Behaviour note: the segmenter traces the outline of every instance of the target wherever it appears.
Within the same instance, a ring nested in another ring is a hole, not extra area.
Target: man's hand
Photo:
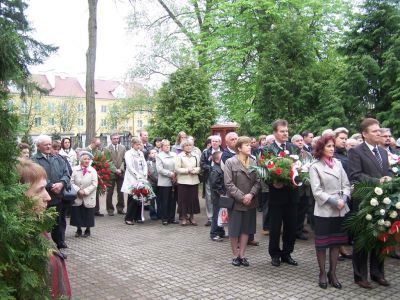
[[[119,169],[116,169],[116,174],[120,176],[122,173],[123,172]]]
[[[51,191],[56,194],[59,194],[63,188],[64,186],[62,182],[57,182],[59,183],[54,183],[52,186]]]

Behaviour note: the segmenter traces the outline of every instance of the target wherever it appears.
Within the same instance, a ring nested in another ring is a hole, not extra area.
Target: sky
[[[52,55],[43,65],[31,67],[31,73],[38,73],[55,72],[84,78],[86,70],[86,53],[88,45],[88,5],[87,0],[28,0],[28,8],[26,12],[27,17],[34,29],[33,37],[42,42],[60,47],[58,52]],[[101,79],[123,80],[133,61],[140,37],[128,34],[126,17],[132,8],[128,0],[99,0],[97,8],[97,51],[95,77]]]

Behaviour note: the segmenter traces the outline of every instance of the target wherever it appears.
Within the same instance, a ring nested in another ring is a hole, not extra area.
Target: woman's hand
[[[339,199],[337,203],[337,207],[339,210],[343,209],[345,205],[345,201],[343,199]]]
[[[82,199],[85,195],[84,189],[83,191],[82,189],[78,191],[78,197]]]
[[[251,203],[253,196],[252,194],[246,194],[243,199],[243,203],[244,205],[249,206]]]

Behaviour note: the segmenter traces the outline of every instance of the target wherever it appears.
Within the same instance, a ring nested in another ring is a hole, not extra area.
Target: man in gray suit
[[[114,216],[114,207],[112,201],[115,185],[117,186],[117,204],[116,206],[118,214],[124,214],[124,196],[122,191],[121,193],[121,188],[123,183],[124,175],[124,158],[126,150],[125,146],[119,144],[119,134],[115,133],[111,135],[111,144],[104,149],[104,154],[109,153],[112,161],[116,167],[115,178],[110,182],[111,186],[107,189],[106,204],[107,211],[109,216]]]
[[[348,155],[348,174],[352,182],[361,182],[382,183],[385,181],[390,181],[388,157],[387,151],[379,146],[380,138],[380,126],[377,120],[370,118],[365,118],[360,125],[364,142],[356,147],[349,150]],[[353,259],[354,279],[356,284],[363,288],[371,289],[373,287],[368,280],[368,252],[354,252]],[[374,251],[370,251],[370,275],[371,279],[381,285],[386,286],[390,285],[384,277],[384,261],[379,261],[378,254]],[[354,206],[353,210],[358,210]]]

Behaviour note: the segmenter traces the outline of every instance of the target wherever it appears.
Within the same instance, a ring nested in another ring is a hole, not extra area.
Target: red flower
[[[280,157],[285,157],[286,155],[287,154],[283,151],[280,151],[278,155]]]
[[[93,159],[94,160],[96,161],[98,158],[97,156],[94,156]]]
[[[96,165],[93,165],[93,167],[96,171]]]
[[[110,178],[108,175],[104,175],[104,179],[107,180],[111,179]]]
[[[140,189],[134,189],[133,192],[134,195],[139,196],[140,196],[141,192],[140,193]]]
[[[146,196],[149,194],[149,190],[145,188],[142,189],[142,193],[145,197]]]
[[[274,172],[276,172],[274,173],[279,176],[283,173],[282,172],[281,168],[276,168]]]
[[[267,168],[270,169],[274,168],[275,165],[273,161],[269,161],[267,165]]]
[[[265,160],[265,156],[263,155],[261,155],[260,158],[261,160]]]
[[[387,246],[382,249],[382,254],[386,254],[387,255],[393,252],[394,251],[394,247],[392,246]]]
[[[101,172],[104,173],[105,173],[105,169],[101,169]]]
[[[397,222],[394,222],[389,231],[390,235],[391,234],[399,233],[400,231],[400,221],[395,221]]]
[[[394,235],[394,239],[398,244],[400,241],[400,233],[399,235],[398,233]]]
[[[106,162],[104,165],[104,167],[108,168],[109,166],[110,165]]]
[[[377,239],[383,242],[386,242],[389,238],[389,234],[387,233],[382,233],[378,235]]]
[[[98,166],[101,167],[102,165],[101,161],[100,163],[99,161]]]

